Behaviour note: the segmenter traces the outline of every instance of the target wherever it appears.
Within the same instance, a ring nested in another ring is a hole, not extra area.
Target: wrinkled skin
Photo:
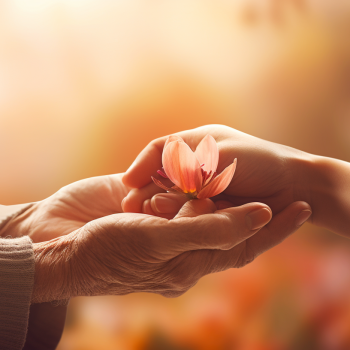
[[[121,182],[122,174],[117,174],[86,179],[76,182],[64,187],[54,194],[46,199],[36,203],[24,213],[11,221],[4,229],[7,235],[18,236],[29,235],[34,242],[42,242],[71,233],[92,220],[112,214],[121,212],[121,201],[129,191]],[[63,331],[67,306],[67,301],[56,306],[50,302],[31,305],[29,323],[25,350],[55,349],[61,337]]]
[[[128,191],[121,181],[122,174],[83,180],[65,187],[32,209],[34,216],[30,224],[23,225],[37,241],[46,234],[57,238],[34,245],[37,264],[36,282],[33,294],[33,302],[42,302],[65,299],[79,295],[88,295],[123,294],[141,291],[159,293],[166,296],[175,296],[184,292],[205,274],[230,268],[244,266],[265,250],[275,245],[297,229],[295,222],[285,225],[286,215],[295,216],[309,206],[303,202],[295,203],[274,219],[274,224],[267,224],[271,218],[270,208],[262,203],[251,203],[243,206],[218,210],[211,200],[197,200],[186,203],[174,220],[134,213],[121,213],[121,203]],[[259,209],[265,209],[260,226],[253,229],[247,228],[246,215]],[[279,229],[280,236],[269,236],[270,231]],[[32,215],[28,215],[23,221],[31,219]],[[44,225],[45,220],[36,218],[46,218],[48,226]],[[74,230],[66,236],[56,237]],[[49,222],[54,222],[52,231]]]
[[[267,224],[271,218],[271,214],[264,218],[260,228],[249,230],[246,225],[246,215],[252,211],[260,209],[270,212],[270,207],[260,203],[252,203],[239,207],[219,211],[210,200],[188,202],[181,210],[180,214],[172,221],[143,214],[121,213],[122,201],[130,190],[121,182],[123,174],[118,174],[82,180],[67,186],[50,197],[33,205],[30,209],[11,221],[6,227],[6,234],[21,235],[27,234],[33,239],[36,262],[35,283],[32,300],[37,304],[32,305],[32,317],[37,318],[30,320],[27,344],[27,350],[34,343],[36,349],[48,349],[48,343],[53,349],[58,342],[62,333],[65,313],[65,307],[54,308],[50,301],[66,299],[78,295],[118,295],[140,291],[157,293],[172,297],[180,295],[190,288],[204,275],[234,267],[241,267],[250,262],[260,254],[278,243],[298,228],[293,221],[286,225],[287,216],[295,216],[309,206],[303,202],[295,203],[274,218],[273,222]],[[50,322],[44,321],[50,314]],[[279,235],[270,234],[278,230]]]
[[[271,218],[271,211],[266,205],[259,203],[251,203],[243,206],[218,210],[210,199],[188,201],[173,220],[142,214],[128,213],[111,215],[91,222],[69,235],[47,242],[37,244],[35,248],[36,259],[39,273],[37,277],[33,297],[33,302],[41,302],[75,296],[118,295],[136,292],[150,292],[172,297],[181,295],[191,287],[204,275],[234,267],[242,267],[253,260],[264,251],[275,245],[298,228],[295,224],[285,225],[286,215],[296,215],[301,211],[310,207],[304,202],[297,202],[290,206],[286,212],[276,216],[274,224],[264,226]],[[246,215],[263,208],[264,216],[262,224],[263,228],[249,229],[246,223]],[[280,230],[280,236],[269,236],[269,231]]]
[[[26,212],[10,222],[6,229],[6,233],[15,236],[29,235],[34,242],[41,242],[45,241],[68,234],[83,226],[87,223],[96,219],[113,214],[122,212],[121,202],[128,193],[128,189],[121,181],[123,174],[117,174],[105,176],[95,177],[82,180],[75,182],[64,187],[51,196],[42,201],[36,203]]]

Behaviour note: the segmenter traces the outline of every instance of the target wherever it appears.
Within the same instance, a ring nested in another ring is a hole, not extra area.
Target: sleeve
[[[28,323],[29,311],[34,281],[34,254],[31,239],[27,236],[13,239],[4,239],[0,238],[0,349],[7,350],[21,350],[25,341]]]

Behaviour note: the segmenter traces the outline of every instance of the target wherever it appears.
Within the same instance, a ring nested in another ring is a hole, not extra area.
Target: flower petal
[[[175,185],[172,187],[171,188],[178,193],[183,194],[184,194],[181,188],[180,188]]]
[[[176,192],[178,191],[172,188],[169,188],[166,186],[160,181],[152,176],[151,177],[152,179],[155,184],[159,187],[166,191],[174,193],[178,193]]]
[[[224,191],[230,183],[232,179],[235,172],[237,162],[236,158],[233,163],[224,169],[224,171],[216,177],[205,187],[198,193],[197,198],[201,199],[205,198],[209,198],[217,195]]]
[[[202,168],[203,168],[208,174],[211,170],[213,174],[216,171],[219,159],[219,152],[217,144],[214,138],[210,135],[206,135],[199,144],[196,149],[195,154],[200,164],[204,164]]]
[[[192,193],[200,191],[202,184],[202,173],[200,165],[194,153],[186,143],[177,141],[169,143],[163,151],[162,161],[164,169],[169,179],[185,193]]]
[[[164,147],[163,148],[164,151],[165,149],[171,141],[172,142],[177,141],[181,142],[185,142],[184,141],[180,136],[173,135],[169,136],[165,143]]]

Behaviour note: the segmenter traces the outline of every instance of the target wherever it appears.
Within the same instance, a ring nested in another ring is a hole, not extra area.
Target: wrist
[[[73,238],[74,233],[45,242],[33,243],[35,265],[34,286],[32,296],[32,303],[51,302],[49,301],[68,299],[74,295],[73,288],[74,284],[73,271],[74,249]]]
[[[297,200],[303,200],[307,202],[311,205],[313,211],[312,222],[317,225],[325,228],[339,234],[349,236],[350,228],[350,164],[336,159],[318,156],[308,154],[303,160],[299,160],[299,165],[298,172],[300,179],[299,185],[296,186],[296,192]]]

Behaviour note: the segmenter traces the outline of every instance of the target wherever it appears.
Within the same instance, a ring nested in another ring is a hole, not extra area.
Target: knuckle
[[[152,149],[158,149],[159,143],[161,142],[162,138],[158,138],[156,139],[155,139],[150,142],[149,143],[147,147],[147,148]]]
[[[179,275],[177,276],[173,276],[173,277],[169,284],[170,289],[174,291],[181,291],[186,289],[188,284],[185,277],[183,275]]]
[[[181,291],[177,291],[169,290],[170,291],[166,291],[161,293],[162,295],[163,296],[167,298],[175,298],[179,297],[185,293]]]
[[[193,251],[192,253],[184,253],[174,259],[166,266],[167,286],[166,290],[182,294],[194,286],[202,275],[203,275],[202,271],[198,267],[198,262],[193,255]],[[193,268],[189,268],[190,265]]]
[[[247,265],[255,260],[256,256],[254,252],[250,247],[248,243],[246,242],[237,260],[236,264],[236,268],[241,268]]]
[[[224,215],[224,220],[221,220],[220,223],[217,228],[219,230],[221,238],[221,242],[220,247],[223,250],[229,250],[231,249],[239,243],[239,235],[237,234],[237,230],[239,230],[239,226],[237,221],[233,215],[229,214],[230,215]]]
[[[150,141],[147,146],[148,147],[153,148],[155,146],[158,139],[153,139],[155,140]]]
[[[175,292],[179,292],[184,293],[191,288],[197,283],[197,281],[191,274],[187,273],[174,273],[171,279],[171,281],[169,281],[169,290],[171,290]]]

